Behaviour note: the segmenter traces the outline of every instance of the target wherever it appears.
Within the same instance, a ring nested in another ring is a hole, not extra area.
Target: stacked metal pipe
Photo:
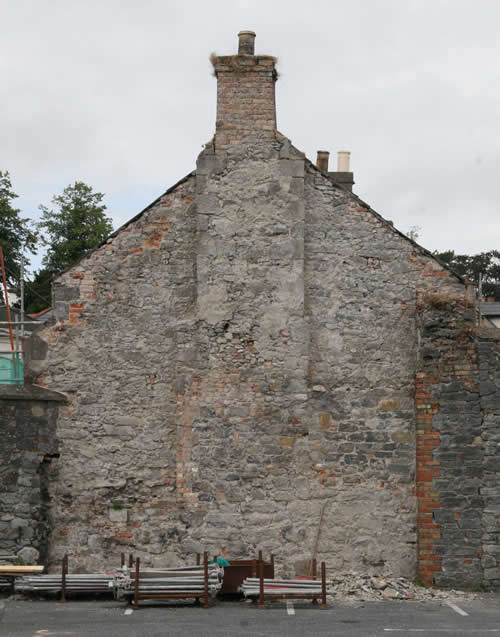
[[[197,593],[203,594],[205,588],[204,569],[202,565],[161,569],[148,568],[140,569],[138,591],[140,595],[153,594],[166,594],[179,595],[183,593],[193,596]],[[134,594],[135,576],[135,571],[124,567],[117,571],[114,577],[115,596],[119,597]],[[211,596],[215,596],[222,586],[223,568],[216,564],[208,564],[208,591]]]
[[[0,552],[0,564],[12,564],[17,557],[14,555]],[[0,576],[0,589],[7,588],[11,587],[12,583],[12,579],[8,577],[4,577]]]
[[[292,580],[276,579],[263,579],[264,589],[264,593],[267,598],[272,595],[301,594],[311,595],[316,594],[320,597],[322,592],[321,580],[294,579]],[[259,597],[259,578],[246,578],[240,586],[240,591],[247,597]]]
[[[19,564],[17,563],[17,556],[13,554],[2,552],[0,552],[0,565],[2,573],[0,576],[0,589],[8,588],[12,588],[13,583],[16,576],[20,576],[20,574],[15,572],[19,571]],[[12,568],[12,572],[3,573],[9,570],[9,566]],[[27,574],[30,568],[28,565],[26,569]]]
[[[113,575],[109,574],[67,574],[65,577],[65,588],[66,592],[109,592],[113,585]],[[16,578],[15,587],[16,592],[58,592],[62,590],[62,578],[61,574],[47,574],[49,575],[27,576]]]

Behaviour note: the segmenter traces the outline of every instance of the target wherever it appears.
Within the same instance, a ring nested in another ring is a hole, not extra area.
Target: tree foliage
[[[94,193],[91,187],[80,180],[66,187],[61,195],[54,196],[52,202],[56,209],[51,210],[41,204],[42,218],[39,227],[44,233],[48,250],[42,262],[46,269],[56,275],[72,265],[86,253],[104,241],[113,229],[111,219],[104,214],[106,207],[102,202],[104,195],[100,193]]]
[[[34,253],[37,241],[37,234],[30,220],[21,217],[20,211],[11,204],[18,195],[13,192],[9,171],[0,171],[0,243],[2,247],[6,271],[7,284],[18,289],[20,280],[20,273],[21,255],[26,252]],[[3,301],[3,286],[0,286],[0,301]],[[29,261],[25,256],[25,265],[29,265]]]
[[[36,272],[34,278],[25,284],[25,305],[26,313],[31,314],[35,314],[51,306],[52,304],[52,295],[51,284],[54,274],[49,270],[42,268]]]
[[[482,281],[482,290],[483,296],[495,297],[495,300],[500,301],[500,251],[494,250],[473,255],[456,254],[453,250],[449,250],[442,252],[434,252],[433,254],[458,274],[466,277],[477,286],[479,285],[479,276],[481,273]]]
[[[81,181],[77,181],[72,185],[67,186],[61,194],[52,198],[53,210],[41,205],[42,218],[38,226],[43,235],[43,240],[48,249],[42,261],[44,267],[38,271],[30,285],[26,287],[26,308],[28,313],[36,313],[51,305],[51,285],[52,279],[79,260],[82,256],[105,240],[113,229],[111,219],[105,215],[106,206],[102,202],[104,195],[93,191],[92,187]]]

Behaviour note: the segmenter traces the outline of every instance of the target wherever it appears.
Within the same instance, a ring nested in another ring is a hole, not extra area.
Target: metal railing
[[[12,352],[0,352],[0,384],[15,384],[22,385],[24,381],[24,371],[23,351],[14,351]]]
[[[0,384],[7,384],[20,385],[24,384],[24,339],[30,336],[31,332],[25,331],[24,326],[29,324],[36,325],[40,325],[40,321],[19,321],[17,315],[14,321],[0,321],[0,341],[5,337],[5,342],[8,347],[5,351],[0,350]],[[11,350],[9,325],[12,331],[14,347]]]

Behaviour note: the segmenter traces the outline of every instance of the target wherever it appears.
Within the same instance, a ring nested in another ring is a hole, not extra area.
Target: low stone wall
[[[20,554],[24,561],[30,561],[38,559],[43,562],[46,556],[49,524],[48,517],[48,481],[50,477],[52,459],[58,456],[57,443],[55,432],[59,403],[65,400],[64,395],[36,386],[20,386],[0,385],[0,550]]]

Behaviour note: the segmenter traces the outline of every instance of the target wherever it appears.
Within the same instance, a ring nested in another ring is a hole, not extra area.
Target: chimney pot
[[[317,156],[316,167],[323,172],[328,172],[329,155],[329,151],[319,150],[317,152]]]
[[[350,172],[350,151],[338,151],[337,172]]]
[[[354,183],[353,174],[349,169],[350,157],[350,151],[338,151],[337,167],[337,171],[328,173],[335,183],[341,186],[346,190],[352,192],[352,187]]]
[[[252,31],[245,30],[238,33],[239,42],[238,55],[254,55],[254,49],[256,33]]]

